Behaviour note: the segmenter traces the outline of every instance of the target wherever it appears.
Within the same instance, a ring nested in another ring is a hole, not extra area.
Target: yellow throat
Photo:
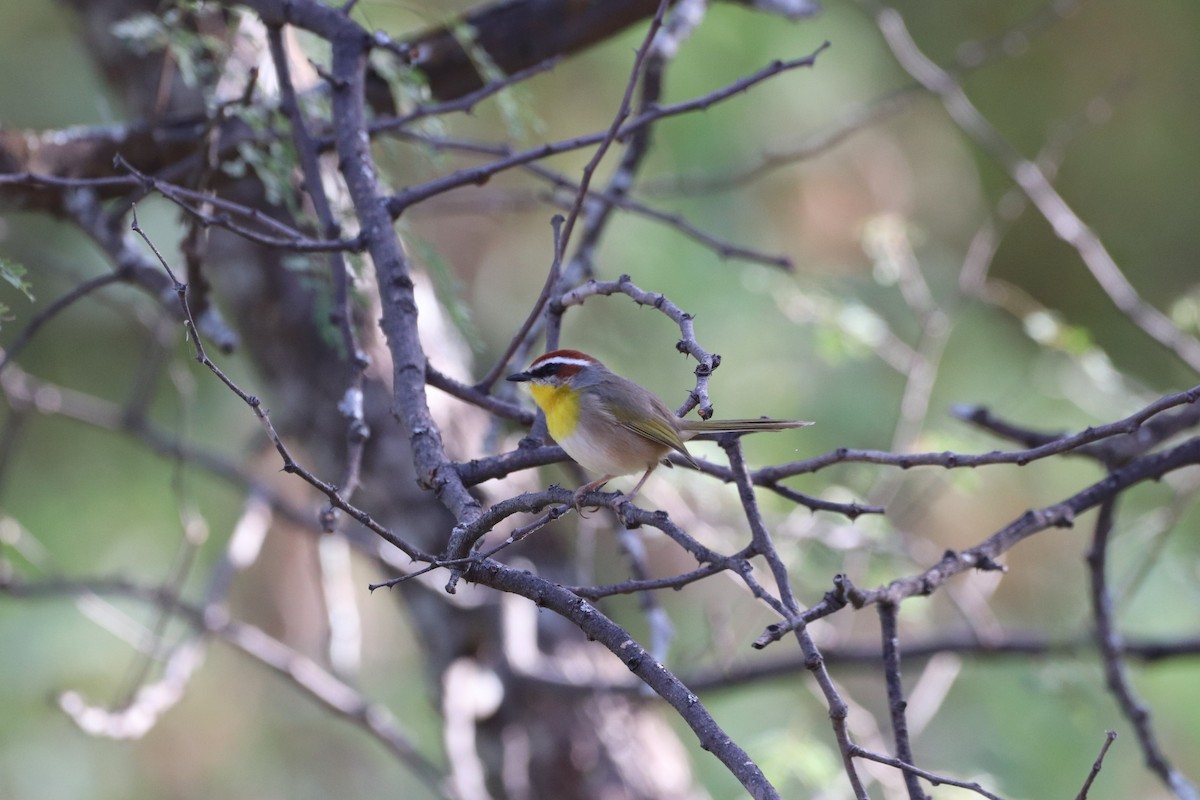
[[[551,436],[560,443],[572,435],[578,425],[580,408],[579,392],[566,386],[551,386],[531,382],[530,388],[533,399],[545,414],[548,430]]]

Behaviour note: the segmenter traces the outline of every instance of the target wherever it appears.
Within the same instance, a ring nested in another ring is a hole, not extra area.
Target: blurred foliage
[[[953,127],[936,101],[921,95],[832,148],[749,181],[690,192],[685,181],[740,172],[908,85],[868,17],[853,3],[831,1],[822,16],[795,25],[720,3],[667,71],[667,103],[701,95],[769,63],[833,43],[812,69],[788,73],[705,112],[671,119],[656,128],[643,199],[727,241],[791,256],[795,273],[723,259],[674,230],[629,214],[616,218],[596,260],[601,279],[625,274],[695,315],[700,343],[724,356],[710,388],[719,415],[801,417],[819,421],[810,432],[746,442],[754,465],[805,457],[839,447],[892,448],[908,375],[879,355],[886,336],[913,345],[921,323],[869,246],[872,223],[894,222],[950,325],[924,419],[909,449],[978,452],[1002,446],[947,414],[952,404],[985,404],[1008,420],[1062,432],[1122,417],[1158,395],[1196,383],[1193,375],[1117,313],[1076,257],[1036,213],[1015,211],[1008,179]],[[1178,0],[1138,6],[1097,0],[1033,36],[1005,34],[1043,4],[940,1],[903,7],[915,40],[942,65],[990,47],[996,54],[962,78],[973,103],[1028,157],[1066,136],[1055,185],[1101,238],[1145,298],[1196,330],[1200,231],[1188,210],[1199,181],[1199,4]],[[0,797],[257,797],[422,796],[392,759],[249,661],[216,644],[184,703],[138,746],[87,739],[47,701],[68,687],[103,702],[119,691],[138,657],[63,601],[0,601]],[[159,459],[123,435],[52,417],[28,420],[0,487],[3,512],[43,549],[18,561],[27,574],[115,574],[161,581],[181,548],[183,512],[200,513],[210,534],[199,550],[202,561],[220,552],[241,502],[236,491],[195,467]],[[1164,797],[1106,691],[1094,656],[963,660],[914,745],[923,766],[982,782],[1005,797],[1072,797],[1111,727],[1121,729],[1093,798]],[[789,550],[802,602],[816,602],[838,570],[867,586],[925,567],[945,548],[968,547],[1029,508],[1054,502],[1102,476],[1091,463],[1059,459],[1034,465],[953,472],[842,465],[789,482],[801,491],[842,500],[879,497],[890,505],[888,519],[816,517],[764,499]],[[151,415],[165,429],[240,459],[262,445],[253,416],[191,360],[179,327],[166,331],[152,302],[129,290],[108,289],[52,321],[21,357],[23,367],[42,379],[122,404],[157,340],[166,350]],[[553,247],[547,206],[513,200],[546,187],[504,175],[487,185],[433,200],[409,220],[416,252],[477,347],[480,372],[498,357],[541,286]],[[946,631],[969,633],[966,613],[982,636],[1012,630],[1073,638],[1086,630],[1088,514],[1071,530],[1048,532],[1017,547],[1004,580],[971,574],[957,590],[902,605],[902,631],[920,639],[934,621]],[[1196,512],[1158,486],[1128,493],[1112,560],[1121,629],[1141,636],[1193,634],[1199,608]],[[25,3],[0,10],[0,70],[27,78],[0,82],[0,117],[7,126],[41,128],[116,118],[63,10],[50,3]],[[641,31],[635,29],[527,82],[517,96],[444,121],[447,134],[527,145],[604,129],[619,99]],[[791,797],[844,790],[825,710],[802,673],[707,696],[715,715]],[[563,344],[591,352],[677,405],[691,386],[691,365],[674,352],[678,331],[661,316],[619,297],[592,299],[566,316]],[[77,281],[108,268],[78,236],[42,219],[13,213],[0,219],[0,261],[36,300],[0,283],[5,338]],[[694,586],[662,600],[680,628],[670,666],[701,672],[759,663],[746,645],[772,617],[745,598]],[[392,603],[371,596],[364,688],[422,734],[427,754],[438,753],[436,715]],[[1170,753],[1196,780],[1200,699],[1194,661],[1175,661],[1132,669]],[[646,495],[696,509],[700,536],[723,542],[740,535],[739,521],[709,484],[679,470],[654,477]],[[958,278],[969,244],[988,218],[1000,220],[1001,240],[990,274],[1008,288],[1007,303],[994,307],[960,294]],[[362,2],[358,17],[397,36],[446,18],[458,4]],[[394,184],[459,166],[454,156],[394,141],[379,147]],[[849,681],[865,727],[886,720],[886,697],[874,671],[834,668]],[[243,599],[245,613],[282,636],[285,594],[265,576],[267,588]],[[866,611],[820,627],[821,643],[877,642],[876,615]],[[578,535],[602,581],[625,576],[615,544]],[[740,796],[728,773],[696,750],[697,775],[715,798]],[[645,628],[635,602],[601,603],[636,633]],[[549,162],[574,177],[589,152],[573,152]],[[256,380],[235,355],[221,362],[253,388]],[[171,242],[172,213],[158,213],[159,243]],[[665,545],[650,550],[665,571],[677,555]],[[918,662],[905,668],[911,687],[927,674]],[[1166,481],[1183,491],[1188,473]]]

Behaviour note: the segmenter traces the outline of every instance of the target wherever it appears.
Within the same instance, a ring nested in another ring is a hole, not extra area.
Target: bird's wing
[[[655,418],[635,419],[617,409],[610,408],[610,412],[621,426],[643,437],[673,450],[680,454],[688,464],[694,467],[698,466],[688,451],[677,430],[666,420]],[[669,417],[670,411],[663,407],[662,411]]]

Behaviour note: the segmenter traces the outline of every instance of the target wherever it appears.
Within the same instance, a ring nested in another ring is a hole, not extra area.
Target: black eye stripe
[[[579,359],[557,357],[545,361],[530,368],[527,373],[530,379],[537,380],[543,380],[556,377],[566,379],[570,378],[586,367],[592,366],[588,363]]]
[[[558,374],[559,370],[563,365],[559,363],[548,363],[537,367],[529,371],[529,375],[535,379],[540,379],[552,377]]]

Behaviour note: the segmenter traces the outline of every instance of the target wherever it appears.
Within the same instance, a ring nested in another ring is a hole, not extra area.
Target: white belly
[[[615,476],[628,474],[646,469],[648,464],[629,463],[628,455],[621,457],[609,447],[595,444],[594,437],[587,437],[572,435],[560,440],[559,444],[570,457],[586,469],[597,474]],[[589,442],[589,438],[594,440]]]

